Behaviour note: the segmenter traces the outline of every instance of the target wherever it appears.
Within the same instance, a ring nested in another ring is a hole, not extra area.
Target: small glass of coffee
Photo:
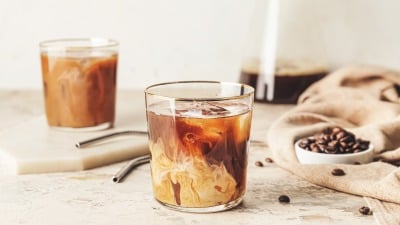
[[[163,205],[176,210],[188,212],[213,212],[225,210],[236,206],[241,203],[245,195],[247,164],[254,89],[249,86],[236,83],[230,83],[207,81],[183,81],[177,82],[157,84],[146,88],[145,93],[149,140],[149,146],[151,153],[151,170],[154,198]]]
[[[116,81],[118,52],[118,42],[113,40],[98,38],[90,38],[86,39],[63,39],[40,42],[41,61],[44,93],[47,122],[50,127],[65,130],[70,130],[87,131],[105,129],[113,126],[115,115]]]

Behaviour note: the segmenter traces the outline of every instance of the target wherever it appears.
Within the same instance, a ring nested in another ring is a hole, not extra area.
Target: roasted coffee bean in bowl
[[[299,162],[303,164],[326,164],[330,163],[349,164],[363,164],[371,162],[373,159],[373,146],[369,141],[358,138],[352,133],[340,127],[335,127],[333,128],[328,128],[321,132],[299,140],[295,144],[295,149]]]

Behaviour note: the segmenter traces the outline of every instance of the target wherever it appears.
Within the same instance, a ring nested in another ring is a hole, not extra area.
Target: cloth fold
[[[363,197],[368,204],[371,209],[374,209],[373,214],[375,218],[378,225],[399,225],[400,219],[400,206],[396,204],[387,202],[383,202],[378,200],[367,197]]]
[[[352,194],[374,198],[385,201],[400,204],[400,168],[396,166],[400,161],[400,99],[399,95],[400,85],[400,72],[376,66],[365,66],[361,65],[343,68],[333,72],[311,86],[301,95],[297,106],[280,117],[271,127],[268,132],[267,140],[276,162],[281,167],[315,184]],[[354,133],[358,137],[371,141],[374,146],[375,159],[379,161],[361,165],[341,165],[331,164],[315,165],[311,164],[305,165],[298,162],[294,148],[294,142],[299,139],[320,132],[329,127],[339,126]],[[347,175],[338,177],[330,175],[331,169],[339,167],[345,171]]]

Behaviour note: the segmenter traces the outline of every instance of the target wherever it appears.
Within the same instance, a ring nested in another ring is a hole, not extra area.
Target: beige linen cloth
[[[364,196],[374,212],[378,221],[383,224],[400,224],[400,167],[396,167],[400,161],[400,72],[374,66],[352,66],[335,71],[311,86],[300,96],[298,104],[295,108],[281,116],[271,127],[267,137],[269,145],[276,163],[281,167],[315,184],[357,195]],[[378,161],[362,165],[318,165],[314,164],[304,165],[298,162],[294,148],[294,141],[333,126],[340,126],[352,132],[357,136],[370,141],[375,147],[375,156]],[[346,176],[332,176],[330,171],[334,168],[342,168],[345,172]],[[382,213],[388,213],[382,217],[394,216],[387,221],[378,220]]]

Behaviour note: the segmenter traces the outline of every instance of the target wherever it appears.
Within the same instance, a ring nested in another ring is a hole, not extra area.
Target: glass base
[[[87,132],[104,130],[109,128],[113,127],[113,123],[111,122],[106,122],[95,126],[78,128],[65,127],[57,126],[50,126],[50,128],[59,131],[77,132]]]
[[[229,202],[225,204],[215,206],[207,207],[183,207],[175,205],[164,203],[156,199],[156,201],[167,208],[172,209],[177,211],[193,213],[209,213],[225,211],[233,208],[237,206],[242,202],[244,197],[242,196],[237,199],[233,201]]]

